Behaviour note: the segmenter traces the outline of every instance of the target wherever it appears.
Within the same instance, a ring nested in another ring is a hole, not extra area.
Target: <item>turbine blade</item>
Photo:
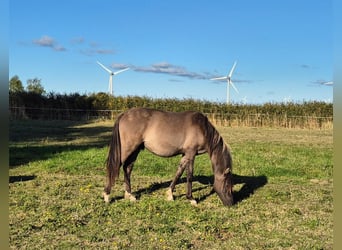
[[[127,70],[131,68],[127,68],[114,72],[114,75],[118,74]]]
[[[237,63],[237,61],[235,61],[232,68],[231,69],[228,75],[228,77],[229,79],[232,75]]]
[[[225,75],[224,77],[212,78],[209,80],[227,80],[227,78]]]
[[[104,65],[97,61],[98,64],[105,70],[109,73],[112,74],[113,72],[106,67]]]
[[[233,87],[235,91],[239,94],[239,92],[231,80],[229,83],[232,87]]]

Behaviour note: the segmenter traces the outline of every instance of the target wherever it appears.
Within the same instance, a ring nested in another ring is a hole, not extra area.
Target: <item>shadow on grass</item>
[[[240,190],[236,192],[233,192],[234,198],[234,204],[236,204],[248,198],[258,189],[262,187],[267,184],[268,180],[266,176],[262,175],[263,176],[244,176],[234,175],[234,184],[244,184]]]
[[[244,200],[249,198],[256,190],[266,185],[268,181],[266,176],[244,176],[233,174],[233,180],[234,184],[243,184],[242,188],[238,191],[233,191],[234,201],[234,205]],[[160,189],[164,189],[169,187],[172,181],[164,181],[166,182],[154,183],[145,188],[140,189],[134,193],[139,200],[142,194],[149,194]],[[207,188],[207,186],[213,186],[214,180],[214,176],[205,176],[202,175],[198,176],[194,176],[193,182],[198,182],[206,186],[193,189],[193,194],[201,190]],[[203,201],[216,192],[212,189],[210,192],[195,200],[199,203]],[[177,184],[186,183],[186,178],[184,177],[179,180]],[[115,200],[120,200],[124,198],[123,196],[117,196],[110,201],[112,202]],[[185,196],[185,194],[182,194],[177,197]]]
[[[39,121],[33,120],[31,121],[12,121],[13,125],[10,127],[9,154],[9,164],[10,168],[14,168],[18,166],[26,164],[30,162],[48,159],[61,152],[79,150],[85,150],[96,147],[100,148],[107,146],[110,140],[111,133],[111,128],[105,126],[87,127],[76,127],[78,126],[87,124],[87,122],[63,121]],[[77,143],[73,143],[76,139]],[[10,142],[14,142],[12,146]]]
[[[10,169],[36,161],[46,160],[49,159],[57,154],[64,152],[80,150],[87,150],[93,148],[101,148],[106,146],[109,144],[109,140],[101,140],[101,138],[98,142],[94,143],[89,143],[85,145],[73,144],[75,145],[54,145],[38,146],[34,145],[24,146],[16,147],[18,146],[9,146],[9,167]]]
[[[29,175],[27,176],[9,176],[9,183],[20,182],[28,181],[33,180],[37,177],[34,175]]]
[[[52,120],[14,120],[10,121],[9,134],[9,142],[30,143],[34,142],[37,143],[48,140],[64,142],[67,142],[74,139],[82,137],[91,137],[98,136],[102,133],[111,131],[111,127],[103,126],[81,127],[88,124],[93,124],[93,122],[85,121]]]

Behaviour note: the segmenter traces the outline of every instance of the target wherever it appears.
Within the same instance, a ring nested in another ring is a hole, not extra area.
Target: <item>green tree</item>
[[[27,91],[33,93],[35,93],[41,95],[45,93],[46,92],[44,88],[41,83],[41,79],[35,78],[33,79],[28,79],[27,82]]]
[[[17,75],[16,75],[12,77],[9,82],[9,91],[13,93],[22,92],[24,91],[24,88],[21,81]]]
[[[94,95],[94,99],[92,103],[94,109],[99,109],[99,110],[103,109],[108,109],[109,107],[110,95],[106,93],[102,92],[100,92]]]

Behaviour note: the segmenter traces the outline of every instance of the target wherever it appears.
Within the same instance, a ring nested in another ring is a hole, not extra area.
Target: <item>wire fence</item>
[[[296,128],[321,129],[333,129],[333,117],[301,116],[288,116],[286,113],[282,114],[265,114],[261,113],[251,114],[208,113],[207,113],[206,114],[207,116],[212,123],[217,126],[244,127],[273,127]],[[53,120],[82,120],[86,121],[91,120],[113,120],[125,110],[96,110],[74,109],[44,108],[16,107],[9,107],[10,119],[30,119]]]

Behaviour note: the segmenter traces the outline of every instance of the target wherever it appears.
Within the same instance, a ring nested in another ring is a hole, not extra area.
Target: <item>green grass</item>
[[[216,194],[212,192],[212,173],[209,159],[207,155],[198,156],[195,161],[194,196],[199,202],[197,207],[191,206],[185,197],[185,188],[184,179],[176,186],[174,203],[165,201],[166,188],[174,175],[180,158],[160,158],[146,151],[140,154],[134,168],[132,176],[132,188],[138,198],[138,202],[132,203],[123,199],[123,174],[119,179],[112,192],[113,202],[105,204],[101,196],[105,181],[105,161],[108,149],[108,143],[111,133],[112,122],[83,123],[62,121],[10,121],[10,156],[9,211],[10,245],[12,249],[229,249],[333,249],[333,226],[332,157],[333,153],[332,130],[309,130],[254,128],[219,128],[220,132],[231,148],[234,162],[233,170],[235,179],[234,193],[237,204],[230,208],[224,207]]]

